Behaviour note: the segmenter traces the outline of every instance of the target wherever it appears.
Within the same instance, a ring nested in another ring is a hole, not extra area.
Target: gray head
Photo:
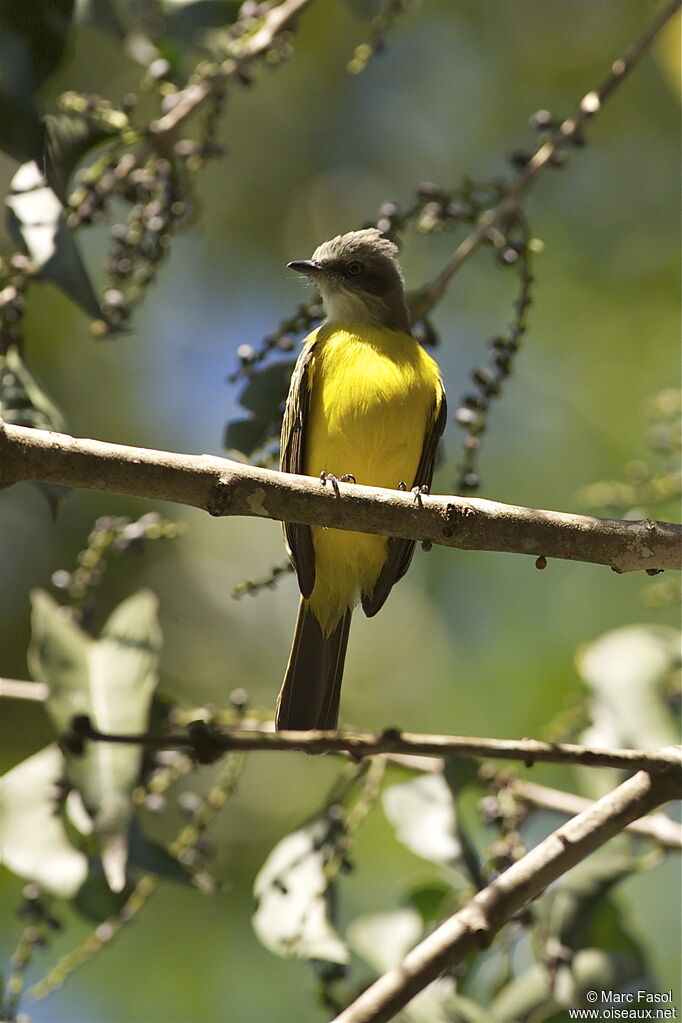
[[[343,234],[321,244],[314,252],[311,260],[295,261],[288,264],[289,268],[305,274],[313,280],[322,297],[328,321],[377,324],[409,332],[409,323],[405,304],[402,273],[396,258],[397,246],[375,228]]]

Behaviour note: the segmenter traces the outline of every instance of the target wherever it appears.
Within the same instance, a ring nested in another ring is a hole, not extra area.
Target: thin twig
[[[682,5],[682,0],[671,0],[656,16],[643,34],[632,44],[623,57],[614,61],[609,73],[598,88],[590,91],[582,98],[575,113],[565,119],[549,140],[542,144],[508,187],[501,203],[483,213],[475,230],[460,243],[450,260],[437,276],[422,289],[415,307],[419,316],[425,315],[443,296],[451,280],[461,267],[486,239],[491,229],[515,213],[528,189],[542,171],[551,164],[561,150],[580,135],[587,122],[597,114],[614,91],[632,71],[647,51],[659,33]]]
[[[387,1023],[413,998],[444,971],[459,963],[469,952],[489,945],[497,931],[518,911],[552,882],[624,828],[627,824],[675,796],[675,789],[671,779],[659,779],[642,770],[583,812],[563,825],[506,870],[407,954],[402,963],[382,976],[336,1017],[335,1023]]]
[[[220,95],[230,80],[239,80],[245,66],[255,58],[262,56],[271,48],[277,36],[290,27],[296,18],[314,0],[285,0],[267,14],[260,29],[249,41],[238,58],[229,57],[207,78],[188,86],[176,95],[173,108],[150,125],[151,136],[157,139],[175,132],[180,125],[199,110],[209,99]]]
[[[47,684],[24,680],[20,680],[4,678],[0,678],[0,698],[4,697],[18,699],[43,702],[49,697],[49,690]]]
[[[112,444],[0,423],[0,486],[27,480],[59,483],[70,486],[171,501],[203,509],[216,516],[241,515],[340,528],[423,541],[461,549],[498,551],[606,565],[617,571],[676,569],[680,566],[682,527],[664,522],[615,520],[518,507],[475,498],[424,495],[417,504],[411,494],[341,482],[334,488],[320,486],[319,479],[255,467],[214,456],[187,455]]]
[[[356,758],[388,753],[418,754],[428,756],[465,756],[521,761],[528,767],[538,762],[569,763],[591,766],[680,774],[682,759],[680,748],[673,747],[652,751],[614,748],[609,749],[564,743],[552,743],[531,739],[512,740],[403,732],[393,728],[377,733],[349,731],[294,731],[248,730],[237,728],[220,730],[203,722],[192,723],[186,733],[134,735],[103,733],[94,728],[88,718],[78,717],[72,722],[75,739],[139,745],[154,749],[180,749],[188,751],[201,761],[212,761],[228,751],[304,751],[308,753],[348,752]]]
[[[572,816],[585,811],[592,805],[592,801],[581,796],[520,779],[514,779],[511,783],[511,789],[514,796],[529,807],[554,811]],[[679,823],[674,821],[663,812],[659,812],[632,822],[627,827],[627,831],[640,837],[652,840],[665,849],[676,851],[682,851],[682,830]]]

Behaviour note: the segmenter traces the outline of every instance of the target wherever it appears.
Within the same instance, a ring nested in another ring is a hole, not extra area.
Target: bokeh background
[[[84,316],[49,284],[32,288],[26,329],[29,364],[64,411],[74,435],[180,451],[221,453],[223,426],[236,415],[239,388],[226,384],[240,344],[255,344],[305,297],[300,280],[284,269],[288,260],[307,257],[320,241],[373,219],[384,201],[407,202],[424,179],[453,188],[464,174],[485,181],[509,171],[508,152],[534,143],[527,118],[540,107],[566,115],[643,29],[659,5],[638,0],[516,0],[443,0],[417,5],[395,24],[385,49],[357,76],[346,67],[368,27],[350,3],[321,0],[302,16],[292,59],[270,72],[260,68],[253,89],[231,92],[220,131],[229,155],[209,165],[198,181],[198,218],[180,237],[126,336],[94,341]],[[528,336],[515,373],[491,416],[481,461],[482,495],[509,503],[581,512],[581,489],[596,480],[620,478],[628,461],[646,456],[647,403],[655,393],[678,382],[678,247],[679,201],[677,28],[673,25],[606,106],[566,168],[546,173],[527,198],[527,217],[545,249],[535,260],[536,287]],[[343,693],[342,722],[373,730],[392,725],[423,731],[538,738],[581,691],[575,652],[606,631],[628,623],[676,624],[675,606],[651,607],[643,597],[647,580],[581,564],[553,563],[539,573],[530,558],[434,548],[415,563],[378,618],[354,620]],[[308,965],[277,960],[260,946],[250,927],[252,878],[275,842],[317,808],[339,767],[331,758],[252,755],[236,797],[210,832],[216,853],[209,867],[225,885],[215,898],[166,883],[135,924],[45,1004],[26,1005],[35,1023],[210,1023],[302,1023],[325,1018],[314,1002],[315,980]],[[245,687],[254,705],[272,707],[287,657],[297,598],[292,577],[253,598],[232,599],[238,581],[263,575],[283,558],[279,526],[273,522],[211,519],[193,510],[167,506],[160,511],[187,524],[183,538],[113,564],[100,595],[107,609],[144,584],[159,593],[164,636],[162,688],[186,705],[224,705],[235,687]],[[39,491],[25,484],[0,495],[0,671],[7,677],[26,678],[30,590],[73,563],[97,515],[142,515],[148,502],[77,491],[62,502],[55,523]],[[510,321],[515,281],[482,252],[459,273],[433,318],[442,340],[437,353],[453,409],[466,389],[468,372],[486,358],[486,340]],[[645,940],[663,990],[679,985],[679,864],[667,861],[623,887],[629,920]],[[395,906],[406,875],[420,868],[377,813],[362,830],[355,853],[356,871],[341,886],[342,916]],[[137,89],[142,71],[105,33],[85,26],[75,33],[69,58],[49,84],[45,104],[66,88],[118,98]],[[53,739],[46,717],[35,706],[2,702],[0,767],[7,769]],[[407,237],[402,260],[409,286],[419,286],[442,267],[457,237]],[[0,960],[6,961],[16,941],[20,881],[0,870]],[[451,491],[463,436],[451,419],[434,491]],[[67,931],[42,955],[45,964],[86,936],[88,925],[66,913]],[[107,238],[103,225],[79,236],[95,280]],[[573,789],[579,783],[569,770],[536,766],[532,779]],[[16,166],[1,156],[0,179],[5,187]]]

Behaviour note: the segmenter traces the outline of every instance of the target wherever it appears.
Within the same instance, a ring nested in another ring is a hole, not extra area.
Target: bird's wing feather
[[[315,345],[314,340],[303,349],[295,366],[286,403],[281,434],[280,463],[281,471],[299,474],[304,473],[306,433],[310,395],[310,378],[313,370]],[[284,522],[283,527],[288,552],[297,574],[299,587],[303,596],[308,598],[313,590],[315,579],[315,564],[311,530],[309,526]]]
[[[390,538],[387,547],[387,558],[375,585],[371,597],[363,596],[362,601],[363,610],[368,617],[374,616],[384,604],[394,584],[405,575],[411,562],[416,542],[408,539]],[[445,393],[441,386],[440,403],[436,411],[435,407],[432,425],[426,436],[412,486],[430,486],[432,480],[439,441],[445,427],[447,418],[447,407]]]

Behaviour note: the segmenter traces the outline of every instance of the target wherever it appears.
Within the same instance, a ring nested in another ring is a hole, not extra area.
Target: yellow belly
[[[413,485],[426,434],[437,412],[441,390],[440,376],[436,364],[409,335],[384,329],[341,329],[327,325],[318,331],[310,382],[311,390],[309,415],[306,427],[305,474],[316,476],[324,471],[338,477],[351,473],[357,483],[395,489],[400,484]],[[387,538],[323,527],[312,527],[316,579],[309,605],[326,633],[332,630],[347,608],[355,605],[362,594],[371,595],[386,557]]]

